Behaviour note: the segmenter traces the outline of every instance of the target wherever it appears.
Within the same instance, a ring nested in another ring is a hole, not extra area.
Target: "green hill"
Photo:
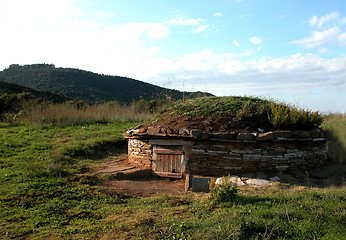
[[[61,103],[72,100],[72,99],[52,93],[48,92],[37,91],[26,87],[20,86],[16,84],[8,83],[0,81],[0,120],[3,120],[5,114],[11,114],[8,117],[18,113],[24,109],[28,109],[33,106],[39,103],[44,102],[57,103]]]
[[[48,92],[38,91],[34,90],[30,88],[21,86],[16,84],[0,81],[0,96],[7,94],[7,95],[11,94],[12,95],[26,93],[31,94],[32,97],[37,99],[40,101],[46,101],[54,103],[62,103],[69,100],[73,99],[69,98],[56,94]]]
[[[173,99],[180,99],[184,97],[191,97],[210,96],[211,94],[199,92],[184,92],[160,87],[147,83],[129,78],[123,77],[98,74],[83,70],[67,68],[56,68],[51,64],[42,64],[24,65],[22,66],[14,64],[8,68],[0,72],[0,81],[13,83],[40,91],[46,91],[61,95],[66,97],[91,103],[99,103],[111,101],[117,101],[122,104],[127,104],[141,99],[148,100],[156,99],[162,97],[170,97]]]

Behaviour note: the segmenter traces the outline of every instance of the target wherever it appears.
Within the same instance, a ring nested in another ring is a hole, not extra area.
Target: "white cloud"
[[[329,50],[323,48],[318,51],[321,53],[327,53],[328,51]]]
[[[202,32],[210,26],[208,25],[202,25],[200,26],[194,30],[194,33],[197,34]]]
[[[213,16],[219,17],[223,16],[223,14],[219,12],[217,12],[213,14],[215,15]]]
[[[262,39],[261,38],[254,36],[256,37],[253,37],[249,38],[249,40],[252,44],[256,45],[262,43]]]
[[[147,36],[151,39],[157,40],[162,39],[168,36],[169,35],[169,31],[168,27],[162,24],[158,23],[151,23],[147,24],[144,24],[144,28],[146,29]]]
[[[309,22],[310,25],[314,27],[318,27],[320,28],[324,25],[332,20],[339,18],[339,13],[337,12],[333,12],[320,17],[314,16],[310,17]]]
[[[342,45],[346,44],[346,38],[343,26],[346,22],[346,17],[340,16],[339,12],[335,11],[335,12],[330,13],[320,17],[314,16],[310,17],[309,22],[310,26],[320,28],[324,27],[322,31],[312,31],[311,36],[300,40],[292,41],[291,43],[303,45],[305,48],[312,48],[320,46],[330,42],[337,41]]]
[[[233,43],[236,47],[239,47],[240,45],[238,41],[236,40],[234,40]]]
[[[186,55],[182,57],[174,59],[171,63],[172,70],[166,72],[156,73],[151,78],[157,81],[173,74],[176,80],[175,87],[176,88],[184,83],[186,90],[194,90],[192,89],[186,89],[190,82],[194,89],[206,89],[212,93],[218,95],[240,95],[277,96],[288,95],[303,96],[308,92],[312,92],[321,91],[327,86],[340,92],[346,92],[346,85],[344,81],[346,74],[346,57],[330,59],[325,59],[316,55],[306,54],[295,54],[290,56],[279,58],[274,58],[268,57],[257,59],[252,59],[245,61],[241,58],[246,54],[232,54],[230,53],[218,54],[209,49],[198,53]]]
[[[330,42],[338,38],[339,30],[337,27],[334,27],[324,31],[314,31],[312,32],[312,36],[301,40],[293,41],[292,43],[298,44],[302,44],[305,48],[311,48],[322,45],[326,43]]]
[[[178,18],[172,19],[168,21],[164,21],[167,23],[177,25],[198,25],[204,20],[200,18],[184,18],[180,17]]]
[[[338,41],[341,43],[339,44],[346,45],[346,33],[343,33],[338,36]]]
[[[346,24],[346,17],[343,17],[340,21],[340,25],[342,25]]]

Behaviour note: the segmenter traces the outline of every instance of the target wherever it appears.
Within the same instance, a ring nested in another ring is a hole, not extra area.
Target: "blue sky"
[[[327,112],[346,112],[346,0],[183,0],[130,0],[126,1],[98,0],[0,0],[0,23],[2,35],[0,39],[0,70],[12,64],[54,63],[57,67],[72,67],[100,73],[130,77],[158,85],[188,91],[207,91],[216,95],[254,95],[282,100],[300,107]]]

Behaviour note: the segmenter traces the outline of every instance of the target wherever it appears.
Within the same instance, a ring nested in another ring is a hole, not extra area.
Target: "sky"
[[[346,107],[346,0],[173,0],[0,0],[0,71],[12,64],[24,64],[46,63],[61,67],[76,68],[102,74],[128,77],[165,87],[186,91],[206,91],[218,96],[256,96],[278,100],[303,108],[326,113],[334,112],[345,113]]]

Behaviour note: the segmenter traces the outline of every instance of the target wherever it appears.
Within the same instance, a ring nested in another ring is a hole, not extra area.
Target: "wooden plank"
[[[163,159],[164,161],[163,156],[158,155],[160,156],[158,156],[158,161],[156,163],[156,167],[157,165],[156,170],[157,171],[159,172],[163,171]]]
[[[154,172],[153,174],[161,177],[165,177],[176,178],[182,178],[183,176],[183,174],[181,173],[176,173],[160,172]]]
[[[156,165],[156,169],[152,169],[156,172],[175,173],[181,173],[182,167],[181,168],[182,155],[162,154],[158,154],[157,156]]]
[[[169,170],[168,172],[173,172],[174,168],[173,163],[174,165],[175,156],[177,155],[170,155]]]
[[[177,157],[176,166],[176,170],[178,173],[182,172],[182,165],[181,167],[182,163],[181,165],[182,157],[182,156],[178,158]]]
[[[183,151],[181,150],[164,149],[156,149],[155,148],[154,153],[158,154],[171,155],[182,155],[183,153]]]

